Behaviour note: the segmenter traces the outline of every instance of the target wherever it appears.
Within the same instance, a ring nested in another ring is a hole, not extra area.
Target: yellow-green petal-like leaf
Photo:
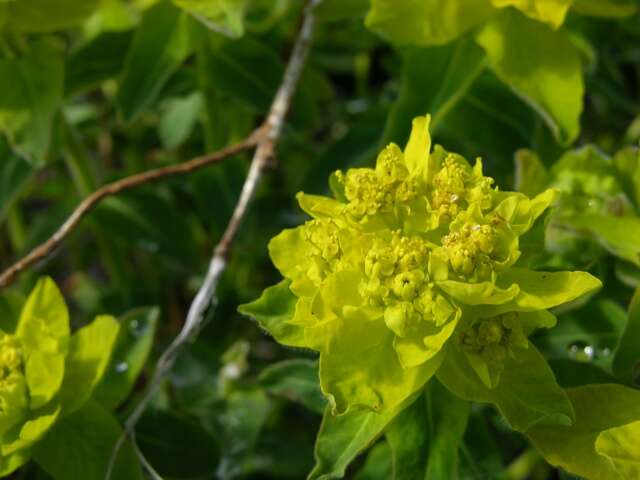
[[[596,452],[596,442],[599,434],[604,431],[640,420],[640,391],[613,384],[601,384],[566,389],[575,411],[575,422],[573,426],[547,425],[540,425],[528,431],[527,435],[549,463],[562,468],[573,474],[592,480],[630,480],[635,477],[624,477],[618,473],[612,460]]]
[[[515,157],[515,189],[520,192],[528,196],[533,196],[538,194],[545,190],[550,180],[548,171],[536,153],[529,150],[523,149],[516,152]]]
[[[497,305],[506,303],[515,298],[519,292],[519,286],[513,281],[504,281],[501,288],[490,282],[471,283],[449,280],[437,282],[437,284],[440,288],[457,300],[467,305]]]
[[[501,8],[512,6],[518,9],[531,18],[548,24],[554,28],[558,28],[564,21],[570,7],[571,7],[573,0],[491,0],[494,6]]]
[[[119,323],[114,317],[103,315],[96,318],[93,322],[77,331],[71,338],[69,353],[67,358],[66,371],[61,393],[61,399],[65,415],[73,412],[81,407],[90,397],[94,388],[102,378],[109,363],[119,330]]]
[[[515,284],[519,285],[519,293],[509,305],[513,306],[513,310],[526,311],[544,310],[570,302],[582,296],[590,293],[600,288],[602,284],[600,280],[588,273],[579,271],[571,272],[567,271],[559,272],[542,272],[519,268],[511,268],[499,274],[498,279],[498,284],[504,286]]]
[[[292,323],[298,301],[289,288],[291,281],[283,280],[277,285],[267,288],[260,298],[251,303],[242,305],[238,309],[240,313],[251,317],[258,321],[259,325],[269,333],[279,342],[285,345],[300,347],[306,347],[304,328],[300,325]]]
[[[415,118],[412,122],[412,128],[409,139],[404,150],[404,155],[405,163],[410,173],[415,175],[422,172],[426,173],[428,166],[429,157],[431,148],[431,139],[429,131],[429,126],[431,118],[429,114],[425,116]]]
[[[640,421],[636,421],[625,425],[605,430],[598,435],[595,446],[598,453],[607,458],[613,463],[615,469],[623,479],[633,479],[640,478]]]
[[[62,384],[65,372],[65,358],[63,354],[51,353],[47,353],[39,351],[33,351],[29,356],[25,368],[25,375],[29,389],[30,401],[30,408],[33,410],[44,406],[58,393]]]
[[[527,18],[521,14],[507,9],[486,23],[475,38],[485,50],[490,64],[498,77],[512,88],[538,111],[554,133],[558,140],[566,144],[571,143],[579,134],[579,118],[582,111],[584,87],[579,52],[563,31],[554,31],[548,26]]]
[[[16,334],[22,341],[27,351],[27,356],[31,350],[39,350],[44,352],[53,353],[65,352],[68,345],[69,333],[69,316],[67,307],[63,297],[54,281],[46,276],[45,278],[40,279],[32,291],[23,307],[17,327]]]
[[[447,43],[480,24],[493,14],[495,10],[488,0],[420,0],[373,0],[371,7],[366,19],[366,24],[368,28],[379,34],[392,43],[403,45],[409,44],[423,46],[437,45]]]

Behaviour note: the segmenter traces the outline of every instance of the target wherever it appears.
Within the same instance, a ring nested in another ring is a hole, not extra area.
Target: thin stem
[[[285,117],[297,86],[310,46],[315,24],[313,9],[322,0],[312,0],[307,3],[303,15],[303,21],[286,68],[282,82],[274,98],[268,115],[261,128],[257,147],[249,171],[233,213],[225,231],[215,249],[205,278],[190,307],[182,330],[160,357],[154,374],[140,402],[126,420],[122,437],[114,448],[105,480],[110,480],[113,467],[119,450],[127,437],[133,433],[135,426],[145,411],[167,374],[171,369],[180,350],[196,336],[207,311],[213,303],[220,278],[226,267],[230,249],[265,170],[271,159],[283,127]]]
[[[105,198],[147,183],[154,182],[169,177],[189,173],[220,161],[228,157],[252,148],[257,145],[262,135],[261,130],[257,130],[248,137],[240,142],[222,149],[214,153],[199,157],[187,162],[162,168],[147,171],[127,177],[106,185],[95,191],[83,200],[67,219],[50,238],[41,244],[21,259],[0,274],[0,288],[5,287],[12,283],[18,274],[51,255],[74,230],[85,216],[99,203]]]

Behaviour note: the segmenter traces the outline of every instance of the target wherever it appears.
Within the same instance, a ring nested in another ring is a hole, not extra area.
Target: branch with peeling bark
[[[216,247],[203,283],[190,306],[186,320],[179,334],[161,356],[157,363],[155,372],[142,399],[126,420],[123,434],[114,448],[106,478],[109,480],[119,451],[126,439],[130,438],[135,444],[134,427],[146,410],[153,396],[172,367],[180,349],[194,338],[202,324],[205,314],[213,302],[220,278],[226,267],[228,254],[251,201],[274,152],[306,59],[313,33],[315,21],[313,10],[322,0],[312,0],[307,3],[303,15],[303,20],[281,84],[272,103],[268,116],[262,126],[253,136],[257,142],[256,149],[249,171],[233,213],[224,233]],[[142,457],[142,461],[152,478],[158,476]],[[138,449],[138,455],[142,455]]]

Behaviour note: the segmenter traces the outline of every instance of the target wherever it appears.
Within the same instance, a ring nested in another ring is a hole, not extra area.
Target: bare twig
[[[127,177],[106,185],[97,190],[83,200],[73,212],[51,237],[34,249],[24,257],[8,268],[0,276],[0,288],[6,287],[23,271],[52,254],[77,226],[84,217],[100,202],[105,198],[136,187],[172,176],[186,174],[218,162],[230,156],[255,147],[260,143],[260,139],[267,137],[262,128],[258,129],[242,141],[213,153],[198,157],[184,163],[147,171]]]
[[[213,303],[218,283],[226,267],[228,254],[252,198],[272,157],[283,127],[285,117],[289,108],[309,50],[315,23],[313,10],[322,0],[310,0],[305,7],[302,24],[292,52],[281,84],[272,103],[269,113],[259,132],[257,147],[249,171],[233,213],[225,231],[214,251],[206,276],[189,309],[186,320],[179,334],[161,356],[157,364],[155,372],[142,399],[126,420],[123,433],[114,448],[106,478],[110,479],[113,466],[119,450],[127,437],[131,435],[136,424],[146,410],[151,400],[172,367],[176,357],[183,346],[193,339],[200,327],[206,312]]]

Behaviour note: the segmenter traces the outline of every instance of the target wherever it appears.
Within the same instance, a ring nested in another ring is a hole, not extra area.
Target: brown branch
[[[139,186],[148,183],[157,181],[168,177],[186,174],[218,162],[230,156],[255,147],[259,144],[261,139],[266,139],[268,131],[262,126],[240,142],[213,153],[198,157],[186,162],[135,174],[106,185],[95,191],[81,202],[67,219],[51,237],[35,248],[25,256],[0,274],[0,289],[12,283],[20,273],[52,254],[77,226],[83,218],[105,198]]]

